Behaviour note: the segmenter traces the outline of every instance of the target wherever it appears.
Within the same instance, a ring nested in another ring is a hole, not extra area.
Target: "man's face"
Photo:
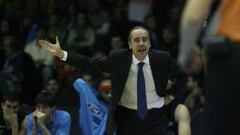
[[[57,81],[53,79],[54,80],[50,80],[49,79],[48,84],[46,88],[48,92],[54,95],[58,93],[59,87],[58,82]]]
[[[17,113],[19,109],[19,105],[18,101],[7,101],[9,100],[6,101],[1,104],[2,105],[2,109],[5,116],[6,115],[14,113],[16,114]]]
[[[138,60],[141,61],[145,58],[149,51],[150,45],[149,37],[148,33],[145,29],[141,28],[133,30],[130,34],[130,38],[131,36],[129,43],[129,48],[132,49],[133,53]]]
[[[118,49],[123,48],[123,42],[120,37],[112,37],[111,40],[111,45],[112,49]]]
[[[110,102],[111,96],[111,90],[105,90],[107,91],[100,92],[100,93],[105,101],[106,101]]]

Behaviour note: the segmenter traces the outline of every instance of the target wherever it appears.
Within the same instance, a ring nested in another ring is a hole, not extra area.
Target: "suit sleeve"
[[[67,61],[66,59],[66,64],[73,65],[71,66],[77,67],[84,70],[90,71],[92,73],[106,72],[109,73],[110,71],[110,66],[108,65],[112,65],[108,63],[110,63],[110,57],[106,57],[92,58],[87,57],[83,55],[72,52],[68,52]]]

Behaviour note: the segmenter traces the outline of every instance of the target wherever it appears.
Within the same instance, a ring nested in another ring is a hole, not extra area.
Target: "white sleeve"
[[[63,51],[64,55],[63,53],[63,58],[60,60],[65,61],[67,60],[67,55],[69,54],[65,51]]]

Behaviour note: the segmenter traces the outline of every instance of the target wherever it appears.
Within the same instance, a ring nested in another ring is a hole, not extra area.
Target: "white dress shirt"
[[[132,109],[137,110],[137,80],[138,64],[140,61],[139,62],[133,54],[132,57],[132,62],[128,76],[122,96],[120,100],[119,105]],[[155,108],[161,108],[163,105],[164,107],[164,99],[163,97],[159,97],[156,92],[156,88],[154,82],[151,68],[148,55],[147,56],[143,61],[145,63],[143,67],[143,70],[145,82],[146,91],[147,107],[148,109]]]
[[[60,60],[65,61],[67,60],[67,55],[69,54],[65,51],[63,51],[63,58]]]

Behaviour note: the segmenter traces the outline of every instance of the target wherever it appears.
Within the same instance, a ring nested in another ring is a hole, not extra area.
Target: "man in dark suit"
[[[151,50],[150,46],[149,32],[143,27],[136,26],[130,31],[129,38],[129,49],[119,50],[110,52],[109,57],[102,58],[90,59],[82,55],[68,52],[65,51],[60,48],[60,43],[56,37],[56,45],[43,40],[39,41],[40,46],[67,63],[78,67],[90,69],[97,71],[101,71],[110,73],[112,80],[112,96],[109,111],[109,116],[106,129],[109,135],[113,134],[115,128],[118,135],[164,135],[166,132],[168,121],[166,117],[165,105],[166,105],[174,99],[175,94],[170,94],[165,90],[169,77],[174,74],[175,70],[177,69],[174,61],[167,52]]]

